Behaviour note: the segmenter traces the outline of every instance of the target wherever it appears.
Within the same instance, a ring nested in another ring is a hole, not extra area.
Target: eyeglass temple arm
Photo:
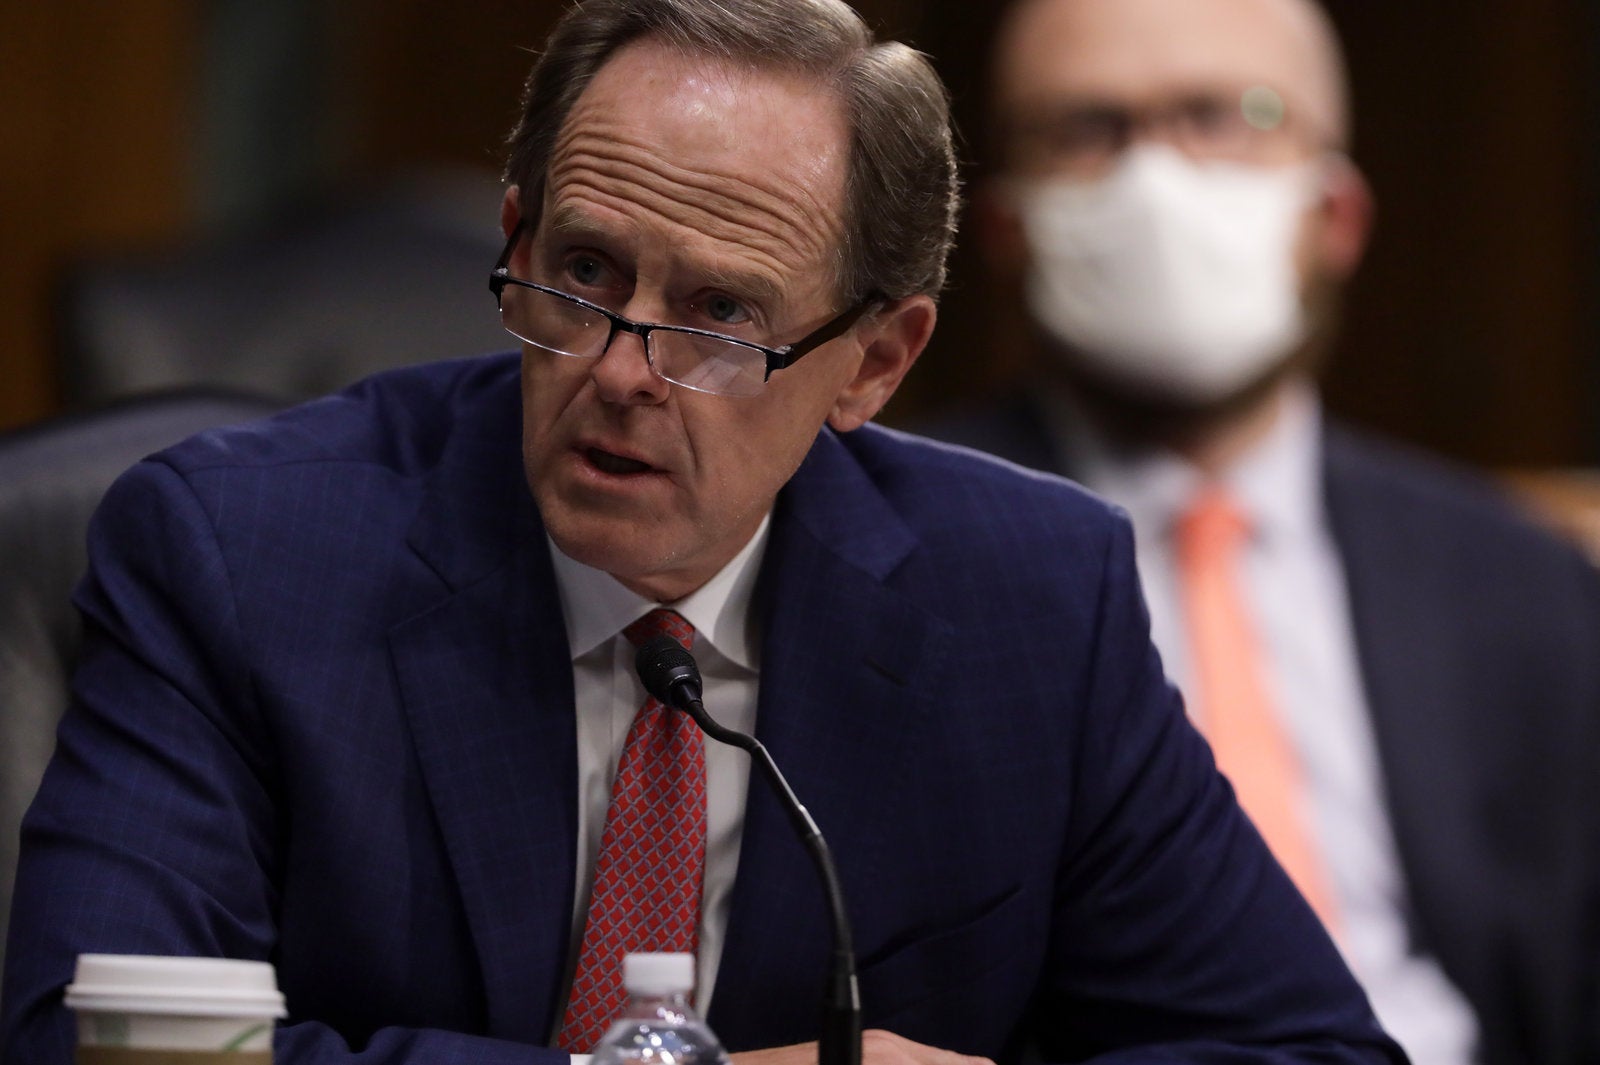
[[[874,292],[848,311],[792,344],[768,352],[766,379],[775,371],[787,367],[812,350],[844,334],[870,311],[887,302],[889,298],[880,293]]]
[[[499,256],[491,273],[489,284],[490,289],[498,298],[505,283],[505,276],[510,258],[524,230],[525,220],[519,219],[509,236],[507,242]]]

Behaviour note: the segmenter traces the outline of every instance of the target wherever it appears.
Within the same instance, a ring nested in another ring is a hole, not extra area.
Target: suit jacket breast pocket
[[[1047,903],[1019,884],[973,907],[948,923],[915,932],[905,941],[891,944],[864,961],[858,971],[865,1027],[885,1028],[912,1039],[968,1053],[983,1053],[984,1047],[950,1045],[953,1037],[968,1045],[977,1029],[1004,1040],[1026,1008],[1046,949]]]

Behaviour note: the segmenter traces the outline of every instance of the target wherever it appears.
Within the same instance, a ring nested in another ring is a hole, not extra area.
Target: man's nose
[[[605,349],[593,363],[591,375],[601,399],[609,403],[624,405],[645,405],[664,402],[672,385],[655,372],[649,361],[646,338],[622,329],[614,330]]]

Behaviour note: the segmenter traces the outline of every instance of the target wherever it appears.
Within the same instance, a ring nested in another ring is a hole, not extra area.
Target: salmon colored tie
[[[1330,931],[1335,929],[1336,912],[1321,854],[1308,825],[1308,800],[1302,769],[1293,745],[1264,688],[1263,660],[1241,591],[1238,557],[1250,532],[1246,519],[1223,493],[1213,488],[1201,493],[1177,526],[1177,554],[1185,617],[1195,671],[1198,719],[1210,742],[1220,768],[1232,782],[1240,802],[1283,867]]]
[[[557,1045],[570,1053],[592,1053],[627,1001],[621,971],[624,955],[633,952],[696,952],[706,844],[705,740],[690,718],[647,697],[631,726],[612,787],[579,958]],[[695,630],[675,611],[656,609],[623,631],[636,647],[663,633],[690,647]]]

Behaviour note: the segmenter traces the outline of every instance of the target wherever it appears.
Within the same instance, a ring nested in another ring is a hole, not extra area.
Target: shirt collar
[[[670,606],[696,628],[696,642],[706,641],[720,654],[745,670],[758,670],[758,643],[752,630],[750,603],[770,530],[770,511],[742,550],[698,590],[673,603],[661,604],[637,595],[608,574],[569,558],[550,540],[550,548],[572,656],[575,661],[617,635],[622,629],[658,606]]]
[[[1325,524],[1322,485],[1322,422],[1320,405],[1309,384],[1290,387],[1278,418],[1267,435],[1224,475],[1224,484],[1265,536],[1303,537],[1314,535]]]

